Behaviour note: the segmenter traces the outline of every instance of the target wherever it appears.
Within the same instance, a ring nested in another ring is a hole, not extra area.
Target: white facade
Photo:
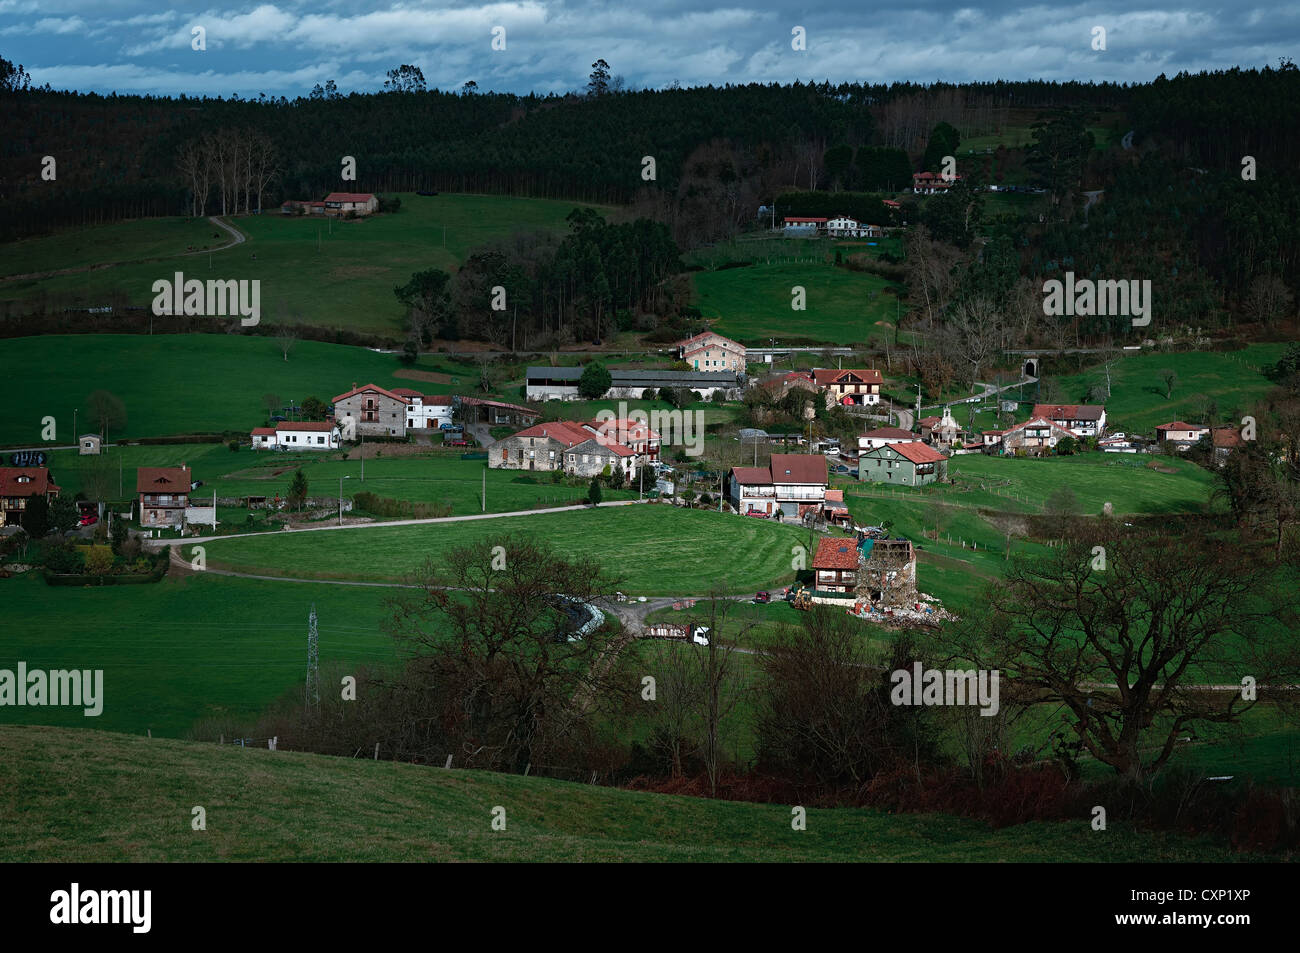
[[[452,407],[449,401],[445,402],[433,403],[421,396],[412,396],[406,410],[407,430],[431,429],[436,430],[444,423],[452,423]]]
[[[289,422],[278,425],[272,433],[270,428],[258,428],[252,432],[252,449],[277,449],[289,451],[299,451],[314,450],[323,451],[339,449],[341,443],[339,426],[331,423],[299,422]]]

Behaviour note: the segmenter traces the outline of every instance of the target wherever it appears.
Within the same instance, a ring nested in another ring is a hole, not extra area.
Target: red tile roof
[[[843,489],[828,489],[825,494],[825,502],[843,502]]]
[[[1099,420],[1105,408],[1099,405],[1069,405],[1035,404],[1031,412],[1031,417],[1045,417],[1052,420]]]
[[[380,387],[372,383],[357,387],[355,386],[349,391],[332,398],[332,402],[336,404],[343,400],[363,392],[372,391],[405,404],[410,402],[408,398],[388,389]]]
[[[1217,448],[1231,448],[1240,446],[1245,442],[1237,428],[1227,427],[1215,428],[1212,432],[1212,438],[1213,446]]]
[[[636,441],[660,439],[660,435],[649,427],[645,422],[633,419],[591,420],[582,425],[595,431],[599,435],[611,440],[631,440]]]
[[[139,467],[137,471],[137,493],[177,493],[188,494],[191,486],[191,470],[187,467]]]
[[[812,455],[800,454],[772,454],[770,465],[772,483],[788,484],[828,485],[828,471],[826,457],[821,454]]]
[[[748,485],[770,485],[772,482],[770,470],[766,468],[744,467],[733,467],[732,472],[739,484]]]
[[[715,337],[741,351],[745,350],[744,346],[714,331],[705,331],[692,336],[677,343],[675,347],[682,348],[688,348],[697,341],[701,341],[709,337]]]
[[[300,422],[279,422],[274,429],[276,432],[285,431],[318,432],[332,432],[336,426],[333,422],[318,422],[302,421]]]
[[[60,489],[51,479],[47,468],[42,467],[22,468],[0,467],[0,497],[28,497],[42,495],[52,491],[57,494]],[[27,478],[20,482],[20,478]]]
[[[853,539],[828,537],[820,540],[812,563],[813,569],[838,570],[856,570],[858,566],[858,550]]]
[[[390,390],[394,394],[409,397],[422,397],[423,395],[419,391],[409,388],[401,387],[397,387]]]
[[[859,383],[874,384],[883,384],[883,377],[877,369],[815,369],[812,373],[815,381],[818,385],[824,387],[833,384],[855,384]]]
[[[921,442],[902,442],[888,445],[888,447],[915,464],[923,464],[937,462],[948,459],[945,455],[935,450],[931,447]]]
[[[1170,430],[1208,431],[1208,426],[1192,424],[1180,421],[1175,421],[1165,424],[1157,425],[1155,431]]]
[[[349,202],[347,203],[367,202],[374,197],[372,193],[356,193],[332,192],[325,197],[325,202]]]
[[[919,435],[907,430],[895,427],[882,427],[861,434],[859,438],[886,439],[897,439],[920,440]]]
[[[502,401],[464,396],[460,398],[461,405],[472,406],[477,406],[481,405],[508,409],[534,417],[540,416],[540,412],[531,408]]]
[[[576,423],[569,421],[558,421],[536,424],[518,432],[512,436],[518,437],[541,438],[552,439],[562,443],[567,449],[588,440],[593,439],[592,434]]]
[[[276,428],[272,427],[259,427],[253,429],[251,432],[252,436],[259,436],[274,435],[276,432]]]

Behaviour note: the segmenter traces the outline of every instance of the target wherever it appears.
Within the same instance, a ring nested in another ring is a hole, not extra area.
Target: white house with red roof
[[[439,430],[444,423],[451,423],[453,415],[453,398],[449,395],[426,395],[411,388],[397,387],[391,389],[392,394],[407,398],[406,417],[406,426],[408,431],[417,430]]]
[[[357,193],[333,192],[324,197],[325,214],[342,215],[352,211],[358,215],[368,215],[378,210],[378,198],[370,193]]]
[[[1047,418],[1059,427],[1072,431],[1077,436],[1097,436],[1105,430],[1106,416],[1104,405],[1064,404],[1035,404],[1031,412],[1031,418]]]
[[[341,441],[340,427],[332,421],[318,422],[305,421],[289,422],[279,422],[275,427],[259,427],[251,430],[252,446],[254,450],[271,449],[289,451],[324,451],[340,449]]]
[[[826,224],[827,232],[830,237],[851,238],[882,238],[883,232],[880,226],[863,223],[849,216],[839,215],[828,220]]]
[[[1159,425],[1155,428],[1157,442],[1172,444],[1182,451],[1195,444],[1203,437],[1211,432],[1208,426],[1192,424],[1177,420]]]
[[[814,381],[825,395],[827,408],[837,404],[848,406],[860,406],[875,405],[879,403],[883,377],[877,369],[814,369],[812,373]]]
[[[819,540],[812,562],[816,590],[833,592],[855,592],[858,583],[859,551],[856,540],[850,537],[827,537]]]
[[[713,331],[706,331],[676,343],[675,348],[678,356],[697,371],[731,371],[737,373],[746,373],[746,347]]]
[[[881,446],[897,443],[921,441],[921,436],[911,431],[896,427],[881,427],[866,432],[858,436],[858,448],[860,454]]]
[[[940,173],[920,172],[913,175],[913,187],[912,191],[916,194],[940,194],[945,192],[962,179],[961,175],[956,175],[946,178]]]
[[[1080,435],[1069,429],[1061,426],[1047,417],[1036,416],[1026,421],[1008,428],[1003,432],[1001,440],[1002,452],[1006,454],[1013,454],[1018,450],[1024,450],[1027,455],[1044,455],[1054,449],[1061,440],[1067,437],[1077,439]]]

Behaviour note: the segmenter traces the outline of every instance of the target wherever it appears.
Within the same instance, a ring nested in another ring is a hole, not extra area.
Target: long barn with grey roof
[[[610,369],[611,385],[605,396],[623,398],[641,398],[647,388],[657,389],[682,387],[699,392],[706,400],[720,390],[725,394],[739,389],[743,383],[740,375],[732,372],[706,372],[651,369]],[[526,395],[528,400],[575,400],[579,398],[578,384],[583,371],[582,367],[540,367],[527,367]]]

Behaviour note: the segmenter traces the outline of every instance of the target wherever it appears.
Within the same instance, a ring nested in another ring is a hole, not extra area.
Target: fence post
[[[377,760],[379,751],[380,744],[377,742],[375,746],[374,755],[374,760]]]
[[[453,755],[449,754],[446,761],[445,768],[449,770],[452,766]]]

